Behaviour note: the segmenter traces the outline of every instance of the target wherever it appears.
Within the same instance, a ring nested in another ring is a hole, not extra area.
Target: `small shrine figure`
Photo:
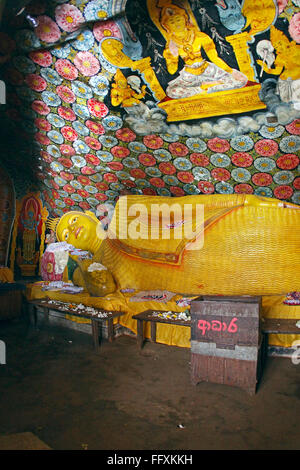
[[[116,73],[114,78],[115,82],[112,84],[111,93],[111,102],[113,106],[117,106],[121,105],[123,107],[130,107],[139,104],[141,99],[145,96],[146,92],[146,87],[144,84],[141,88],[140,93],[138,93],[132,89],[128,82],[126,78],[123,74],[119,68]]]

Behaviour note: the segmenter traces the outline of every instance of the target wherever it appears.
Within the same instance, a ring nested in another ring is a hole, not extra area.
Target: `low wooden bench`
[[[66,303],[58,301],[52,301],[49,299],[37,299],[35,300],[27,301],[27,310],[29,315],[32,319],[32,323],[36,326],[37,322],[37,309],[41,309],[44,313],[46,322],[49,322],[49,310],[57,311],[91,320],[92,336],[95,349],[97,351],[100,345],[99,340],[99,323],[107,321],[108,329],[108,341],[112,342],[114,338],[113,329],[113,318],[121,316],[126,312],[114,311],[109,311],[102,309],[93,308],[95,314],[93,314],[88,311],[88,306],[77,311],[67,306],[72,305],[79,305],[74,303]]]
[[[167,312],[164,311],[148,310],[132,316],[132,318],[137,320],[137,341],[140,348],[142,348],[144,343],[144,322],[151,322],[151,341],[155,343],[156,341],[156,329],[157,323],[170,324],[180,326],[186,326],[191,327],[191,320],[185,320],[175,319],[160,317],[154,314],[154,313],[158,314],[159,313],[163,314]],[[175,314],[178,314],[178,312],[171,312]]]
[[[266,335],[266,348],[268,345],[268,334],[287,334],[300,335],[300,328],[296,326],[296,323],[300,321],[300,319],[293,319],[271,318],[262,318],[260,323],[261,325],[261,329],[262,333]]]

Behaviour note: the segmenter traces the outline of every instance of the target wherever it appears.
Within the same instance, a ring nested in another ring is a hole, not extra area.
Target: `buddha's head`
[[[180,32],[185,31],[189,23],[189,18],[186,10],[175,5],[170,5],[172,6],[167,6],[163,8],[161,13],[160,22],[164,29],[169,33],[175,33],[175,34]]]
[[[56,228],[56,236],[59,242],[66,242],[72,245],[76,248],[89,251],[95,253],[99,247],[102,241],[105,237],[105,233],[102,228],[101,224],[94,214],[88,211],[84,213],[79,211],[71,211],[64,214],[58,221]]]

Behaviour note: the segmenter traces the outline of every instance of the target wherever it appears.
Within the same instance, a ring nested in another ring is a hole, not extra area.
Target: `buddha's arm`
[[[165,58],[168,72],[172,75],[177,72],[178,66],[178,55],[176,56],[174,56],[167,45],[163,53],[163,57]]]

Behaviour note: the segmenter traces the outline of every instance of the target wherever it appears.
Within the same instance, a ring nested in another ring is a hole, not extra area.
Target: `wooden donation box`
[[[203,296],[191,302],[191,378],[193,385],[203,381],[240,387],[255,395],[257,383],[261,374],[263,356],[262,352],[262,338],[260,330],[261,297],[239,296],[232,297],[224,296]]]

